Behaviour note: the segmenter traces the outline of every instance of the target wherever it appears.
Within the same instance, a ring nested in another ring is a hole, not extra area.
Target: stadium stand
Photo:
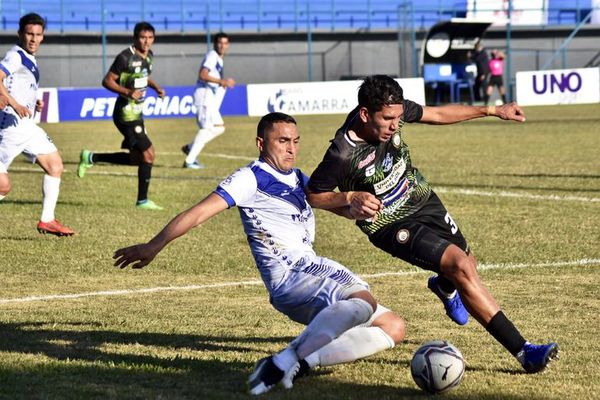
[[[173,3],[160,0],[132,0],[124,2],[119,0],[46,0],[42,2],[34,0],[14,0],[1,4],[0,32],[15,32],[19,17],[25,13],[34,11],[47,18],[49,32],[101,32],[103,24],[107,32],[129,32],[134,24],[140,20],[147,20],[162,31],[181,32],[193,32],[210,30],[243,31],[259,32],[264,31],[293,31],[320,30],[332,31],[345,30],[377,30],[411,26],[417,29],[426,29],[438,21],[456,17],[466,17],[468,1],[446,0],[394,1],[384,0],[295,0],[285,1],[263,0],[246,1],[234,0],[181,0]],[[573,25],[583,20],[592,10],[592,0],[548,0],[548,25]]]

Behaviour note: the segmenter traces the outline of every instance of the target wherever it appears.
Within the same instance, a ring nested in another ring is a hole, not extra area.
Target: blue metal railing
[[[0,3],[0,31],[14,32],[18,27],[19,17],[28,12],[36,12],[47,18],[49,32],[67,33],[72,32],[129,32],[137,21],[146,20],[154,24],[159,31],[182,32],[193,32],[211,30],[240,31],[293,31],[320,30],[324,31],[394,29],[404,24],[406,16],[397,11],[407,3],[411,3],[410,25],[417,29],[425,29],[439,21],[455,17],[466,17],[468,10],[467,0],[420,0],[416,1],[390,0],[223,0],[183,0],[167,2],[163,0],[105,0],[101,2],[96,0],[12,0]],[[592,0],[549,0],[546,12],[549,25],[575,25],[581,23],[592,11]]]

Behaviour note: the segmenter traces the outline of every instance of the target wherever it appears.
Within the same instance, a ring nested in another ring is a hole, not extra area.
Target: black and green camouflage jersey
[[[152,70],[152,60],[153,54],[150,50],[145,58],[135,51],[134,46],[130,47],[122,51],[115,59],[110,68],[111,72],[119,76],[118,81],[120,85],[129,89],[140,89],[145,93],[140,99],[136,100],[129,98],[120,95],[115,103],[114,118],[124,122],[130,122],[137,121],[142,119],[142,108],[146,90],[148,85],[148,80]]]
[[[372,234],[383,226],[406,217],[420,208],[430,195],[431,190],[429,184],[416,168],[412,166],[409,149],[401,135],[404,122],[418,122],[422,117],[423,109],[419,104],[404,99],[404,113],[397,130],[388,142],[369,143],[364,141],[353,141],[347,132],[358,116],[358,107],[350,112],[344,124],[337,132],[323,159],[311,176],[308,187],[309,191],[316,193],[334,191],[337,187],[341,192],[354,191],[367,191],[378,197],[384,205],[383,210],[379,212],[375,221],[356,221],[363,233]]]

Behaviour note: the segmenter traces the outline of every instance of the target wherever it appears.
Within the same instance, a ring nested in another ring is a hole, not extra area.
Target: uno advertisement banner
[[[357,98],[358,88],[362,81],[358,80],[342,81],[299,83],[265,84],[251,84],[247,86],[248,104],[248,116],[261,116],[271,112],[283,112],[291,115],[312,114],[342,114],[350,112],[357,104]],[[422,78],[397,79],[404,91],[404,97],[423,105],[425,104],[424,82]]]
[[[587,68],[583,69],[576,69],[533,71],[517,72],[516,79],[517,102],[521,105],[548,105],[594,103],[600,102],[600,68]]]
[[[548,8],[548,0],[512,0],[511,25],[546,25],[548,18],[547,12]],[[494,21],[493,25],[506,25],[508,21],[508,10],[509,2],[506,0],[468,0],[467,5],[467,18],[480,19]]]
[[[57,92],[57,99],[56,104],[50,103],[48,110],[49,115],[58,115],[58,120],[49,120],[44,122],[55,122],[89,120],[111,119],[117,97],[114,93],[102,88],[66,88],[64,89],[39,89],[43,93],[48,90],[53,90]],[[164,87],[167,93],[164,99],[157,98],[154,91],[149,90],[143,105],[143,113],[145,118],[162,118],[193,117],[196,112],[193,102],[193,94],[196,87],[190,86],[182,87]],[[227,91],[221,109],[222,115],[247,115],[246,86],[237,86]]]

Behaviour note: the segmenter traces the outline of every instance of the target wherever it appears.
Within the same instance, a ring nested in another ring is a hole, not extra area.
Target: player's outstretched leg
[[[432,276],[428,281],[428,287],[432,292],[438,296],[443,303],[447,314],[454,322],[460,325],[465,325],[468,321],[468,313],[462,302],[460,295],[456,289],[453,293],[447,294],[441,290],[438,284],[439,276]]]
[[[543,371],[551,361],[558,358],[559,348],[557,343],[553,342],[543,345],[537,345],[526,342],[522,350],[518,353],[516,357],[527,373],[535,373]]]

